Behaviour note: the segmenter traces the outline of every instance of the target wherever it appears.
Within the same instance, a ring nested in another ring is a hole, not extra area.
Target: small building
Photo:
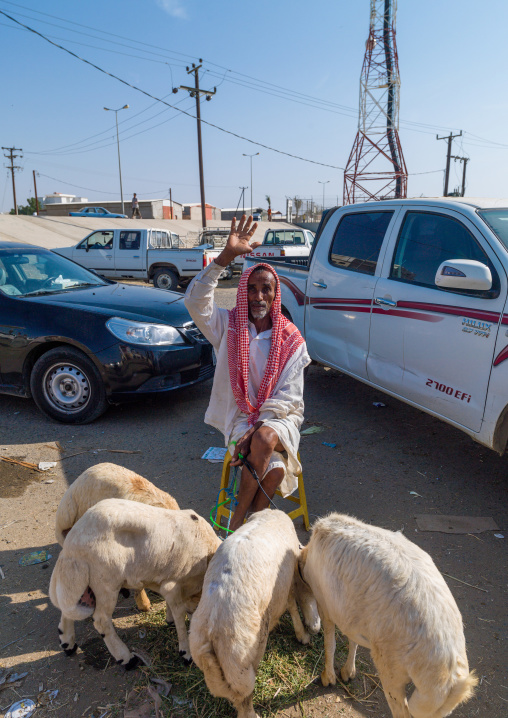
[[[120,200],[99,200],[91,202],[83,198],[74,198],[74,200],[45,204],[44,208],[48,216],[68,216],[69,212],[79,211],[87,207],[101,207],[115,214],[122,214],[122,209]],[[166,199],[151,199],[147,200],[138,198],[140,211],[142,219],[183,219],[183,207],[180,203]],[[131,196],[124,199],[124,213],[130,218],[132,213],[131,204]]]
[[[89,200],[87,198],[79,197],[74,195],[55,192],[46,196],[38,198],[38,201],[41,206],[46,206],[52,204],[58,204],[81,203],[85,203]]]
[[[201,210],[201,203],[189,203],[183,205],[183,212],[182,219],[190,219],[199,221],[202,219]],[[207,220],[221,220],[221,210],[215,206],[205,203],[205,215]]]

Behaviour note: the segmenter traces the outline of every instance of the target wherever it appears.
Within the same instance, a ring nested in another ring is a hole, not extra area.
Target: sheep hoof
[[[141,659],[137,656],[133,655],[131,659],[126,664],[122,664],[127,672],[134,669],[141,663]]]
[[[304,632],[304,633],[298,636],[297,635],[297,639],[301,644],[306,645],[310,644],[310,635],[306,632]]]
[[[193,663],[192,657],[187,658],[187,653],[185,650],[181,650],[180,649],[179,654],[182,658],[184,665],[189,666]]]
[[[336,676],[334,672],[333,672],[332,676],[331,674],[330,676],[326,670],[322,672],[321,677],[321,682],[323,686],[334,685],[336,684]]]
[[[66,655],[68,656],[72,656],[76,651],[78,647],[76,642],[72,648],[67,648],[68,644],[66,643],[62,645],[62,649],[63,648]]]
[[[340,675],[341,679],[344,683],[348,683],[351,680],[355,678],[356,674],[356,670],[352,671],[350,674],[345,671],[344,666],[340,671]]]
[[[120,591],[121,596],[126,599],[130,597],[130,590],[126,588],[121,588]]]

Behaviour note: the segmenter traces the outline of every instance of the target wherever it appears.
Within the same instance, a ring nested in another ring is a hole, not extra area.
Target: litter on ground
[[[41,461],[38,465],[38,469],[42,471],[47,471],[53,468],[57,465],[57,462],[45,462]]]
[[[35,551],[24,555],[20,558],[18,562],[20,566],[28,566],[36,564],[43,563],[50,560],[52,556],[46,549],[41,551]]]
[[[222,463],[224,460],[227,451],[227,447],[209,447],[205,452],[201,458],[207,460],[211,463]]]
[[[324,427],[318,426],[312,426],[300,432],[301,436],[310,435],[323,432],[324,431]]]
[[[383,408],[387,405],[381,402],[373,402],[373,406],[377,408]]]
[[[36,709],[36,705],[33,700],[29,699],[24,699],[17,702],[12,705],[11,706],[5,715],[5,718],[28,718],[33,714]]]
[[[332,448],[336,448],[337,444],[336,443],[322,442],[322,445]]]

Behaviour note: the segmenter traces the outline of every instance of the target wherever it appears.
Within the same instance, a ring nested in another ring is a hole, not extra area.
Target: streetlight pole
[[[119,171],[120,187],[121,201],[121,213],[125,215],[124,208],[124,204],[122,182],[121,166],[120,153],[119,139],[118,120],[118,112],[124,109],[128,109],[129,105],[127,104],[122,107],[115,110],[110,108],[104,107],[103,109],[107,111],[114,111],[115,113],[116,124],[117,142],[118,157]]]
[[[323,186],[323,197],[322,210],[322,214],[324,213],[325,195],[325,185],[331,181],[318,181],[319,184],[320,182]]]
[[[252,158],[260,154],[258,151],[257,153],[251,154],[247,154],[243,153],[243,156],[246,156],[250,158],[250,185],[251,205],[251,215],[253,211],[253,198],[252,177]]]

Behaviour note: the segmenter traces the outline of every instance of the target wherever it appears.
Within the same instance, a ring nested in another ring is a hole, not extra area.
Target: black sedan
[[[164,392],[201,382],[214,375],[214,356],[211,345],[198,330],[184,306],[182,296],[177,293],[117,283],[105,279],[67,259],[52,252],[32,245],[0,241],[0,393],[33,398],[41,411],[49,417],[64,423],[79,424],[91,422],[105,411],[109,404],[155,392]]]

